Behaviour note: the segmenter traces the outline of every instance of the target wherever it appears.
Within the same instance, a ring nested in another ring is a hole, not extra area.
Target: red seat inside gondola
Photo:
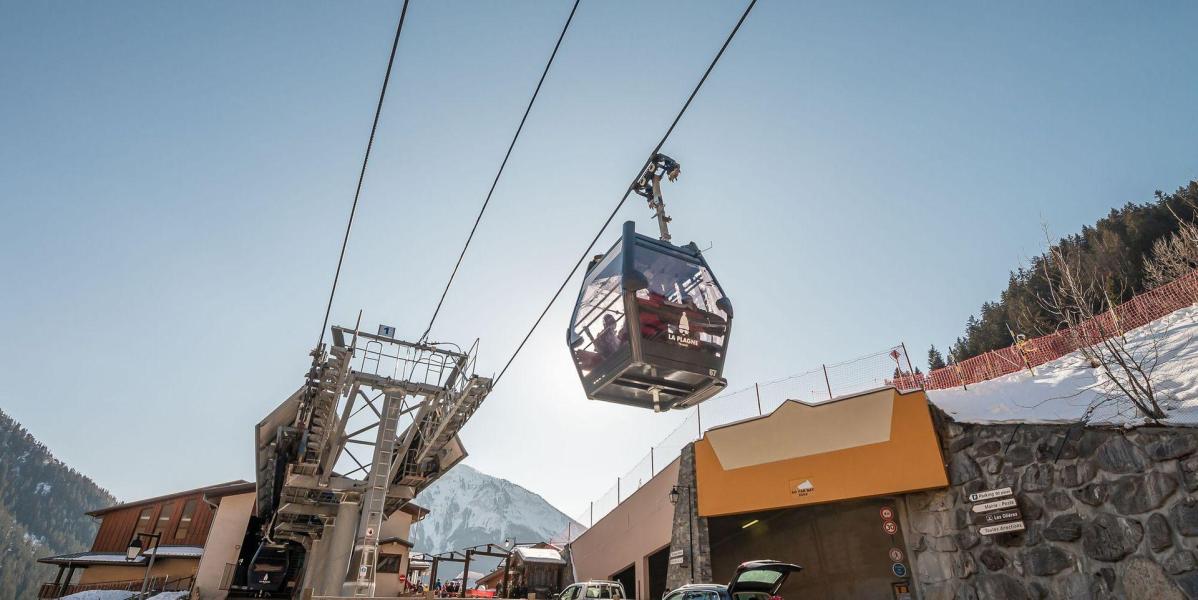
[[[671,325],[678,327],[685,314],[689,331],[694,334],[705,333],[715,335],[723,335],[727,328],[727,321],[718,315],[700,309],[692,303],[683,304],[670,301],[662,294],[649,291],[648,298],[637,296],[642,336],[651,339],[668,330]]]

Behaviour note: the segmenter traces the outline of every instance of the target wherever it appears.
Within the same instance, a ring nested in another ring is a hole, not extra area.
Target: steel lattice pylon
[[[477,341],[466,351],[445,349],[446,344],[412,343],[341,327],[332,327],[332,345],[328,352],[316,352],[306,383],[266,417],[256,428],[258,516],[264,522],[263,543],[303,547],[305,555],[302,582],[322,595],[373,596],[380,532],[385,519],[467,455],[457,434],[491,391],[492,379],[474,375]],[[365,463],[351,446],[370,446],[370,460]]]

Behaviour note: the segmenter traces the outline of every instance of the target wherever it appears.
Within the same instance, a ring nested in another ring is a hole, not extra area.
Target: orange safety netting
[[[1171,282],[1136,296],[1112,310],[1103,313],[1075,327],[1060,330],[1051,334],[1026,340],[1018,344],[984,353],[949,366],[931,371],[928,375],[901,375],[895,385],[904,389],[943,389],[976,383],[1046,363],[1059,358],[1086,345],[1091,345],[1124,332],[1140,327],[1198,301],[1198,271],[1194,271]]]

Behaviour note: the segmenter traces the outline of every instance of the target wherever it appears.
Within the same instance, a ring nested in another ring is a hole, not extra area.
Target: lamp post
[[[503,549],[507,554],[502,560],[504,571],[502,581],[502,598],[511,598],[512,596],[509,589],[512,564],[511,556],[516,543],[514,539],[509,538],[504,540]]]
[[[135,561],[143,551],[144,546],[141,539],[143,537],[147,538],[153,542],[153,546],[150,549],[150,559],[148,562],[141,590],[137,598],[140,599],[145,597],[148,591],[149,579],[154,563],[161,538],[161,533],[140,533],[135,533],[126,551],[126,561]]]
[[[680,499],[681,495],[680,490],[686,490],[687,494],[687,499],[686,503],[687,509],[688,547],[686,550],[686,559],[689,564],[689,568],[691,576],[691,583],[694,583],[695,576],[694,555],[695,542],[693,538],[693,524],[692,499],[691,488],[687,486],[673,485],[669,493],[669,499],[672,505],[676,505]]]

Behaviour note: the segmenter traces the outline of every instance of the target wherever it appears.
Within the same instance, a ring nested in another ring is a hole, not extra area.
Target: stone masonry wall
[[[696,479],[694,443],[690,443],[681,451],[677,483],[680,494],[679,500],[674,507],[672,539],[670,545],[670,552],[682,550],[685,558],[682,564],[669,564],[667,571],[666,589],[674,589],[686,583],[711,583],[712,577],[707,519],[697,515]]]
[[[907,495],[907,523],[917,585],[923,600],[1079,598],[1145,600],[1198,599],[1198,428],[1148,427],[1131,430],[1084,428],[1078,426],[958,424],[939,414],[937,419],[951,484],[947,489]],[[1011,486],[1027,527],[1026,531],[981,537],[970,519],[969,493]]]

